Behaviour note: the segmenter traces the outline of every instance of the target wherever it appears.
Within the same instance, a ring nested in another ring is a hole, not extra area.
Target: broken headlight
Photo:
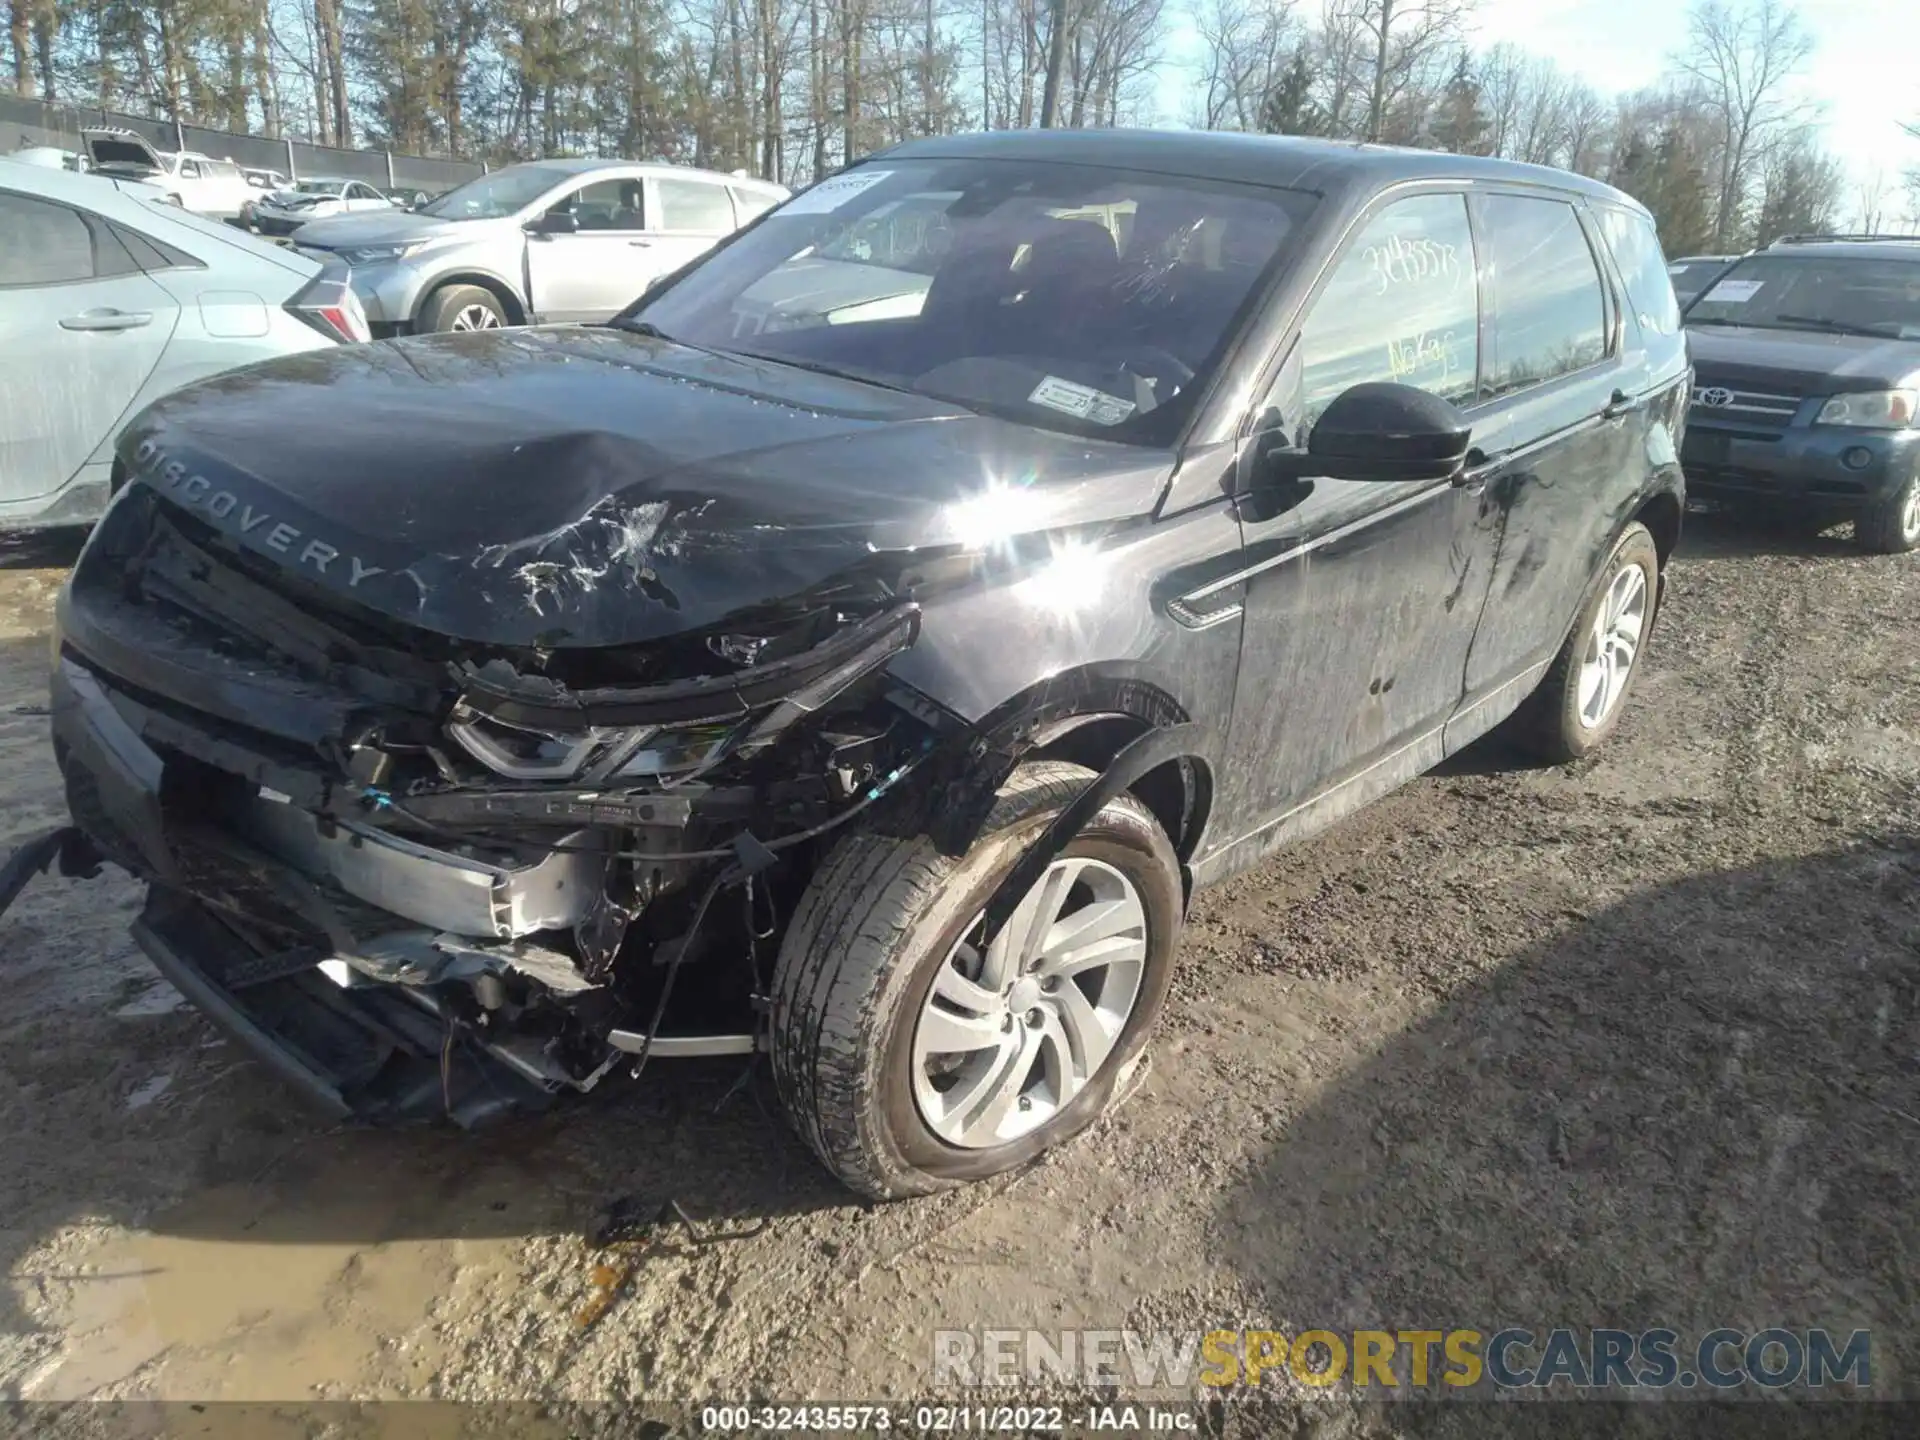
[[[463,707],[456,709],[447,726],[448,734],[470,755],[496,774],[510,779],[604,783],[621,780],[677,776],[703,769],[721,752],[738,727],[735,723],[714,723],[675,727],[592,728],[573,732],[544,731],[514,726]]]

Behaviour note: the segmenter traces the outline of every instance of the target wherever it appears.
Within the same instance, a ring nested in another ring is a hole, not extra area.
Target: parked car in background
[[[392,211],[396,204],[388,197],[368,182],[339,179],[303,179],[292,186],[262,197],[253,204],[249,217],[254,228],[265,236],[289,236],[312,220],[326,216]]]
[[[9,154],[6,158],[26,164],[83,173],[92,168],[86,155],[52,146],[22,146]]]
[[[352,266],[353,282],[376,334],[484,329],[541,322],[606,320],[628,305],[654,280],[689,262],[789,193],[778,185],[681,167],[596,160],[553,160],[506,166],[456,188],[416,210],[319,218],[301,226],[297,243],[304,249],[343,257]]]
[[[1920,548],[1920,238],[1810,236],[1786,238],[1727,267],[1685,312],[1697,376],[1683,456],[1691,492],[1741,512],[1816,528],[1851,518],[1861,547],[1894,554]]]
[[[112,858],[152,884],[135,938],[176,987],[335,1117],[477,1121],[666,1069],[675,1055],[766,1052],[794,1127],[841,1180],[873,1198],[923,1193],[1006,1172],[1091,1124],[1124,1088],[1168,992],[1189,894],[1354,811],[1511,719],[1517,740],[1558,761],[1592,753],[1616,729],[1646,652],[1685,502],[1676,452],[1688,396],[1685,340],[1651,216],[1597,181],[1491,159],[1240,134],[1044,130],[912,141],[816,185],[604,326],[403,339],[268,365],[156,404],[122,434],[130,487],[89,542],[60,601],[52,717],[75,826],[42,844]],[[887,259],[928,281],[916,311],[739,335],[740,299],[884,218],[912,206],[929,222]],[[557,204],[551,171],[452,199],[531,224]],[[1206,1076],[1170,1075],[1166,1092],[1204,1092]]]
[[[92,168],[115,177],[142,180],[157,186],[184,208],[197,214],[233,221],[257,194],[233,161],[216,159],[196,152],[159,150],[136,132],[98,126],[81,130]]]
[[[404,209],[416,209],[430,202],[442,192],[415,186],[401,186],[381,187],[382,193],[398,207]]]
[[[129,414],[179,386],[244,364],[367,338],[365,323],[343,273],[165,203],[147,185],[0,162],[0,393],[0,530],[91,522],[109,496],[113,438]]]
[[[241,228],[251,230],[253,226],[253,210],[260,200],[279,190],[290,188],[293,182],[279,172],[271,170],[242,167],[241,173],[246,182],[256,193],[242,202],[232,222]]]
[[[1741,257],[1733,255],[1698,255],[1681,257],[1669,263],[1668,272],[1673,284],[1677,300],[1683,308],[1710,286],[1715,279]]]

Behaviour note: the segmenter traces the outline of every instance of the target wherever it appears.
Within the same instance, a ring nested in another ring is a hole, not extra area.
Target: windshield
[[[1172,442],[1260,289],[1314,203],[1304,193],[1089,166],[958,158],[876,163],[843,173],[803,193],[622,317],[687,344],[851,376],[1049,428],[1155,446]]]
[[[1763,254],[1739,262],[1716,279],[1687,312],[1686,322],[1748,325],[1757,327],[1879,335],[1907,339],[1920,338],[1920,245],[1911,259],[1867,256]]]
[[[307,180],[299,182],[292,187],[294,193],[309,195],[337,196],[342,188],[342,182],[321,180]]]
[[[472,220],[501,218],[515,214],[568,177],[569,171],[535,165],[511,167],[485,175],[449,191],[421,209],[421,213],[451,220]]]

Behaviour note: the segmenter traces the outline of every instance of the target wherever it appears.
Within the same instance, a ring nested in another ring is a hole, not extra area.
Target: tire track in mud
[[[1729,816],[1756,819],[1777,806],[1768,803],[1762,792],[1769,774],[1800,769],[1785,755],[1781,732],[1790,727],[1783,713],[1789,658],[1807,613],[1810,567],[1803,561],[1762,562],[1770,571],[1783,571],[1786,583],[1764,588],[1767,601],[1759,616],[1744,621],[1751,629],[1739,666],[1737,687],[1724,711],[1733,721],[1720,788]]]

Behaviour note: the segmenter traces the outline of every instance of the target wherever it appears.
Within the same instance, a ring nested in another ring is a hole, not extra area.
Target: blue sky
[[[1800,0],[1796,7],[1815,37],[1816,49],[1799,90],[1819,107],[1828,143],[1861,184],[1882,168],[1890,191],[1897,191],[1904,171],[1920,167],[1920,142],[1901,134],[1900,121],[1920,122],[1920,64],[1913,49],[1920,36],[1920,5],[1914,0]],[[1476,21],[1481,44],[1508,40],[1549,56],[1605,93],[1637,88],[1659,79],[1669,54],[1685,41],[1685,5],[1679,0],[1481,0]]]
[[[1920,143],[1900,132],[1900,121],[1920,121],[1920,0],[1798,0],[1797,9],[1815,37],[1816,49],[1800,88],[1801,96],[1817,106],[1829,146],[1843,159],[1854,179],[1855,193],[1848,196],[1848,211],[1859,209],[1858,189],[1883,172],[1889,218],[1905,215],[1908,205],[1901,183],[1905,172],[1920,169]],[[1685,38],[1686,0],[1479,0],[1475,24],[1478,47],[1509,41],[1546,56],[1608,95],[1657,82]],[[1318,12],[1317,0],[1300,0],[1302,13]]]

